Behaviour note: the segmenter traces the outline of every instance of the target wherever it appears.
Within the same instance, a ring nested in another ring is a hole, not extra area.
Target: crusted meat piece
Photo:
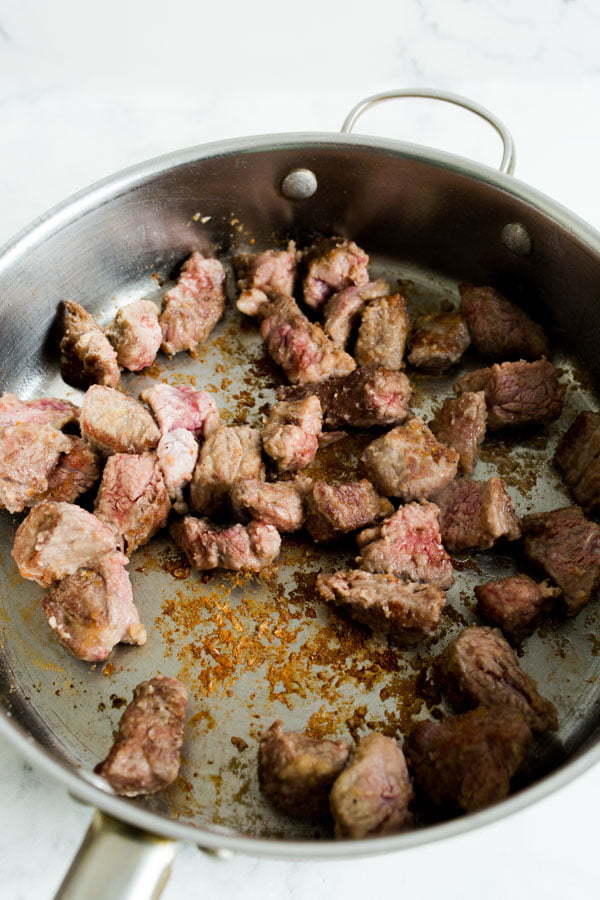
[[[405,582],[390,574],[379,574],[358,570],[349,570],[317,575],[316,587],[321,598],[348,613],[353,619],[374,629],[390,634],[401,643],[411,643],[433,635],[441,623],[442,611],[445,604],[445,593],[436,585]]]
[[[459,288],[461,299],[461,310],[466,319],[474,347],[483,355],[497,359],[521,359],[534,360],[550,355],[548,342],[543,329],[529,315],[490,286],[475,286],[463,283]]]
[[[132,797],[156,792],[166,787],[176,780],[181,763],[179,749],[183,742],[183,733],[187,704],[187,690],[184,684],[176,678],[158,676],[137,686],[134,690],[133,698],[122,715],[115,740],[105,760],[96,766],[95,772],[106,780],[117,794]]]
[[[404,363],[404,352],[410,328],[410,321],[405,298],[398,293],[373,299],[363,310],[354,352],[358,365],[363,367],[376,366],[395,371],[401,369]]]
[[[521,535],[520,524],[511,499],[501,479],[495,475],[484,483],[465,478],[459,478],[447,485],[434,499],[440,510],[440,530],[443,544],[450,552],[462,552],[470,549],[483,550],[492,547],[496,541],[502,538],[509,541],[518,539]]]
[[[382,279],[371,282],[349,286],[334,294],[327,300],[324,311],[324,331],[334,342],[338,346],[344,348],[350,339],[354,325],[358,322],[360,314],[368,302],[377,298],[389,295],[390,291],[388,283]]]
[[[261,334],[271,357],[283,370],[292,383],[320,382],[330,377],[347,375],[356,368],[356,364],[353,358],[343,350],[335,345],[327,336],[319,324],[311,322],[300,309],[292,296],[279,295],[261,310],[263,317],[260,327]]]
[[[280,532],[294,532],[303,527],[305,516],[304,499],[305,485],[297,480],[270,483],[254,478],[244,478],[234,483],[231,488],[230,499],[234,513],[241,519],[254,519],[274,526]]]
[[[77,572],[82,566],[93,567],[107,554],[117,549],[117,539],[113,530],[94,515],[74,504],[54,501],[43,501],[32,509],[17,529],[12,554],[22,577],[35,581],[43,587]]]
[[[49,397],[28,401],[22,401],[14,394],[5,391],[0,397],[0,429],[11,425],[24,424],[50,425],[59,431],[64,425],[79,421],[79,407],[69,401],[58,398]]]
[[[561,595],[560,588],[550,586],[548,580],[538,583],[526,575],[520,574],[496,581],[476,586],[474,590],[478,603],[478,612],[487,620],[500,627],[510,640],[517,642],[533,629],[543,614],[551,608],[555,598]]]
[[[117,535],[123,538],[126,550],[129,555],[138,547],[147,542],[158,530],[166,525],[170,509],[170,501],[155,452],[147,452],[142,454],[116,453],[107,460],[95,504],[95,514],[102,521],[111,526]]]
[[[281,540],[278,530],[274,526],[253,520],[246,527],[239,524],[229,527],[216,527],[207,518],[200,519],[187,515],[181,522],[174,523],[171,527],[171,535],[179,547],[183,550],[191,565],[201,570],[217,568],[251,571],[257,571],[271,564],[279,555]]]
[[[206,339],[222,315],[225,305],[225,295],[224,288],[226,276],[222,264],[217,259],[204,257],[195,250],[183,264],[175,286],[164,294],[159,321],[162,332],[161,350],[170,357],[179,351],[188,350],[193,357],[198,344]]]
[[[522,518],[521,523],[524,536],[524,550],[529,559],[541,568],[561,589],[563,602],[568,615],[575,615],[589,600],[600,584],[600,526],[586,518],[579,507],[573,506],[547,512],[528,515]]]
[[[44,598],[43,605],[50,626],[60,640],[77,658],[89,662],[98,662],[106,659],[116,644],[121,642],[140,645],[146,643],[146,630],[139,620],[138,612],[134,605],[131,583],[126,569],[127,557],[117,551],[102,557],[95,565],[81,568],[52,586]]]
[[[308,465],[313,461],[318,450],[322,424],[322,412],[320,400],[315,396],[309,396],[304,399],[278,402],[271,410],[262,433],[263,449],[276,462],[279,471],[295,471]]]
[[[575,501],[588,513],[595,512],[600,506],[600,413],[583,411],[577,417],[560,440],[555,452],[554,461],[559,470]]]
[[[368,445],[360,458],[368,476],[379,491],[386,496],[398,497],[406,501],[416,499],[426,499],[435,495],[456,476],[459,458],[457,451],[439,443],[420,417],[414,416],[407,422],[391,430]]]
[[[80,388],[85,388],[92,384],[97,384],[117,387],[120,380],[120,372],[116,353],[103,331],[90,314],[76,302],[67,300],[64,305],[63,336],[60,343],[60,366],[62,377],[67,383]]]
[[[94,385],[86,391],[81,410],[80,421],[81,435],[93,445],[105,453],[140,453],[155,448],[160,438],[160,432],[147,409],[139,402],[119,391],[109,387]]]
[[[48,490],[50,476],[58,464],[60,457],[71,449],[71,442],[68,436],[49,425],[40,425],[28,423],[7,426],[0,433],[0,505],[13,513],[20,512],[42,499]]]
[[[359,839],[372,836],[396,833],[410,828],[413,821],[409,806],[413,796],[413,790],[404,755],[395,740],[382,734],[374,732],[361,739],[355,749],[350,762],[335,781],[330,794],[330,804],[335,823],[335,837]]]
[[[445,590],[453,584],[453,569],[451,559],[441,543],[438,521],[439,508],[431,502],[413,503],[403,505],[379,527],[367,529],[359,534],[357,540],[361,552],[357,560],[361,569],[371,572],[393,574],[407,581],[432,583]]]
[[[261,737],[258,752],[258,777],[261,791],[275,807],[290,815],[323,818],[329,815],[329,794],[332,784],[345,767],[349,756],[349,747],[345,741],[317,740],[297,732],[284,732],[281,721],[277,719]]]
[[[380,496],[368,480],[364,479],[359,481],[340,484],[330,484],[318,481],[311,484],[305,492],[306,514],[305,528],[315,541],[330,541],[342,535],[380,521],[393,513],[394,508],[388,500]]]
[[[410,352],[407,359],[412,366],[433,372],[441,372],[458,362],[470,344],[470,336],[464,317],[456,312],[446,312],[441,310],[419,316],[415,321],[410,339]]]
[[[505,798],[510,790],[510,780],[520,767],[533,743],[531,730],[518,710],[510,707],[497,707],[490,709],[480,707],[469,712],[435,721],[422,721],[417,723],[406,740],[405,752],[416,790],[434,806],[451,811],[474,812],[482,809]]]
[[[237,286],[240,292],[236,305],[242,313],[252,316],[257,315],[262,307],[278,294],[293,295],[299,255],[294,242],[290,241],[286,250],[269,249],[257,254],[242,253],[235,256],[233,262],[237,277]]]
[[[306,273],[303,280],[303,293],[304,301],[309,307],[320,308],[331,295],[351,285],[366,284],[369,280],[368,270],[369,256],[352,241],[341,237],[320,238],[304,254]]]
[[[183,384],[172,385],[164,383],[159,383],[143,391],[139,398],[149,405],[163,435],[180,428],[187,429],[195,435],[205,437],[219,427],[220,417],[217,406],[211,394],[206,391],[198,390],[189,385]]]
[[[460,711],[481,705],[489,707],[507,706],[518,709],[534,733],[558,729],[557,713],[553,704],[539,694],[536,682],[521,669],[514,652],[500,630],[496,628],[475,625],[465,628],[436,661],[435,667],[437,679],[453,707]]]
[[[558,418],[562,411],[566,387],[558,382],[558,371],[546,359],[531,362],[523,361],[507,362],[471,372],[465,375],[455,383],[454,390],[458,393],[484,391],[488,413],[487,427],[491,430],[535,424],[546,424]]]
[[[118,310],[114,319],[105,331],[106,336],[116,351],[118,364],[124,368],[136,372],[153,363],[162,341],[162,334],[158,319],[158,310],[155,304],[145,299],[140,299],[130,303]]]
[[[164,434],[159,441],[156,452],[158,464],[160,468],[168,494],[176,511],[181,514],[185,514],[188,510],[188,505],[184,498],[184,489],[191,481],[196,463],[198,458],[199,446],[192,432],[183,428],[178,428]]]
[[[73,502],[82,494],[91,489],[101,476],[101,456],[91,445],[82,439],[73,435],[65,435],[69,442],[69,448],[61,454],[55,467],[48,475],[48,486],[42,499],[41,495],[38,500],[45,499],[68,502]]]
[[[394,425],[404,422],[408,415],[408,403],[411,392],[411,384],[403,372],[393,372],[383,369],[359,368],[346,377],[331,378],[317,385],[304,385],[280,388],[277,393],[279,399],[297,400],[312,395],[317,396],[321,402],[324,423],[331,429],[349,425],[359,428]]]
[[[487,412],[484,392],[467,392],[448,398],[429,424],[431,430],[439,441],[457,451],[459,455],[459,469],[465,474],[471,474],[477,459],[480,447],[486,434]]]
[[[203,512],[212,512],[225,501],[234,482],[242,478],[256,478],[264,481],[265,473],[261,452],[261,440],[259,430],[246,426],[222,426],[209,435],[201,447],[197,464],[194,470],[190,491],[190,501],[192,509]]]

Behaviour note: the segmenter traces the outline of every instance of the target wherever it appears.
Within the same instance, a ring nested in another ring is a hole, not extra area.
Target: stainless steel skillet
[[[357,736],[374,727],[397,735],[439,703],[428,682],[427,663],[465,622],[474,621],[471,586],[513,566],[510,553],[482,554],[462,563],[439,640],[409,653],[373,643],[365,633],[326,611],[313,597],[310,573],[353,558],[350,544],[319,553],[303,540],[286,542],[281,564],[259,578],[191,574],[167,539],[158,539],[131,559],[135,596],[150,637],[146,648],[118,648],[107,665],[92,667],[75,661],[52,639],[40,607],[41,590],[20,580],[10,557],[16,520],[3,513],[0,534],[2,561],[0,592],[2,731],[31,761],[62,781],[71,792],[104,812],[103,826],[63,890],[63,896],[119,896],[135,861],[144,860],[154,881],[171,859],[173,840],[194,841],[205,848],[281,857],[338,858],[396,850],[479,826],[537,800],[598,760],[598,609],[595,601],[574,621],[554,621],[524,644],[522,663],[558,707],[562,725],[557,741],[542,746],[528,785],[503,803],[484,812],[389,838],[350,843],[335,842],[321,825],[295,822],[273,813],[258,794],[255,773],[257,735],[279,714],[290,729],[308,726],[312,734]],[[295,238],[302,245],[318,233],[345,233],[355,238],[373,257],[373,273],[400,280],[415,309],[456,298],[456,281],[491,282],[547,323],[570,389],[562,420],[544,432],[490,442],[476,475],[500,471],[522,512],[566,503],[566,495],[548,461],[557,438],[579,409],[596,405],[600,324],[600,236],[566,210],[509,176],[513,151],[504,130],[493,120],[505,139],[504,173],[416,145],[346,134],[294,134],[241,139],[175,153],[124,172],[67,201],[14,240],[0,253],[0,386],[24,396],[55,394],[76,398],[57,373],[56,310],[61,299],[72,296],[106,322],[118,306],[138,296],[157,297],[187,254],[196,248],[228,257],[239,248],[258,249]],[[111,796],[90,772],[107,749],[122,706],[137,682],[159,672],[180,675],[190,686],[192,698],[181,778],[166,794],[136,803]],[[154,379],[184,380],[213,391],[230,421],[257,422],[279,379],[254,333],[231,311],[197,359],[178,357],[125,384],[135,394]],[[319,471],[342,479],[355,471],[360,438],[322,454]],[[426,414],[450,388],[450,381],[415,377],[415,410]],[[101,854],[126,848],[108,869]],[[141,831],[165,838],[135,843]]]

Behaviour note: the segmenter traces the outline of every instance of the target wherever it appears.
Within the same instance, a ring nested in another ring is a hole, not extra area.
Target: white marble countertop
[[[600,230],[600,181],[595,177],[600,144],[600,55],[600,8],[591,0],[373,0],[368,5],[351,0],[307,0],[294,8],[265,0],[208,5],[188,0],[106,0],[101,4],[0,0],[0,244],[56,202],[99,178],[144,159],[178,148],[239,135],[291,131],[337,131],[349,108],[362,97],[395,87],[428,86],[464,94],[493,110],[510,127],[517,144],[517,176],[555,198]],[[207,890],[222,898],[325,898],[334,893],[354,899],[390,886],[404,896],[459,898],[597,897],[596,805],[600,792],[600,767],[595,767],[570,785],[531,808],[477,832],[394,855],[342,863],[291,863],[241,858],[223,864],[186,845],[178,856],[164,898],[178,900],[204,896]],[[8,900],[42,900],[53,896],[92,814],[22,762],[12,748],[0,742],[0,895]],[[501,156],[497,138],[486,125],[456,110],[437,109],[412,102],[374,112],[360,129],[436,146],[494,165]]]

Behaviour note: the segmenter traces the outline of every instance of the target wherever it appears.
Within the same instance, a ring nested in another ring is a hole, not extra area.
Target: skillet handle
[[[472,112],[488,122],[498,132],[503,144],[503,154],[499,169],[502,173],[513,174],[515,166],[516,157],[514,141],[510,133],[502,121],[484,107],[460,95],[428,88],[408,88],[388,91],[373,95],[364,99],[355,105],[346,118],[341,128],[341,133],[350,133],[359,117],[370,108],[386,100],[401,98],[422,98],[438,100],[459,106]]]
[[[159,837],[121,822],[102,812],[97,810],[79,850],[56,895],[54,900],[156,900],[161,894],[169,877],[178,844],[174,841]]]

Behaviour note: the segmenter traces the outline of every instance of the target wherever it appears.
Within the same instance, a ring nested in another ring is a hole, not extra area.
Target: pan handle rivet
[[[524,257],[529,255],[532,251],[533,243],[531,236],[525,226],[520,223],[516,222],[507,224],[502,228],[501,235],[501,239],[505,247],[515,255]]]
[[[296,200],[307,199],[315,194],[318,185],[316,176],[311,170],[303,168],[299,168],[289,171],[282,179],[280,188],[283,195],[289,199]]]

